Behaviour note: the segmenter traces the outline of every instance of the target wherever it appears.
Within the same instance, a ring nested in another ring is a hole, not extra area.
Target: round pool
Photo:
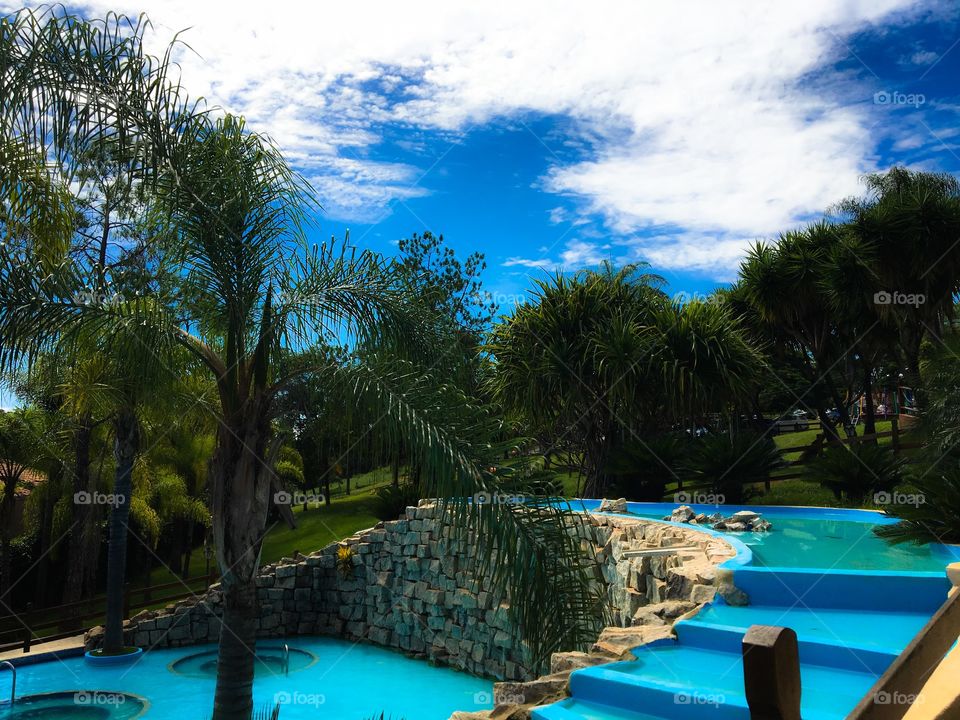
[[[133,720],[142,716],[150,705],[145,699],[128,693],[101,691],[58,692],[30,695],[17,698],[11,714],[9,703],[0,704],[0,716],[7,720]]]
[[[281,645],[262,645],[258,644],[256,650],[255,675],[284,676],[309,668],[318,660],[316,655],[304,649],[289,647],[286,655],[287,659],[285,663],[285,647]],[[216,678],[218,652],[214,649],[202,652],[193,653],[172,662],[168,665],[168,669],[175,674],[196,678]]]

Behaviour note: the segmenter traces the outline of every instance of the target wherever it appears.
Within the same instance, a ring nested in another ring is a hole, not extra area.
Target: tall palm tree
[[[17,27],[17,43],[0,36],[0,51],[37,67],[39,74],[19,80],[44,86],[61,103],[37,108],[34,97],[15,86],[0,106],[3,137],[49,138],[31,114],[70,108],[87,86],[93,100],[107,105],[99,114],[81,106],[80,129],[55,123],[53,157],[86,140],[89,122],[127,123],[119,141],[139,138],[126,151],[144,153],[137,180],[156,191],[158,214],[174,232],[158,234],[156,250],[163,259],[151,269],[159,281],[146,293],[114,303],[79,303],[74,296],[84,277],[71,264],[51,264],[50,273],[33,272],[41,243],[16,248],[0,257],[0,332],[5,342],[0,359],[8,365],[30,360],[40,350],[88,338],[121,362],[138,356],[164,365],[179,347],[193,355],[216,382],[218,430],[209,476],[215,542],[225,595],[214,710],[216,720],[249,718],[251,714],[256,612],[256,575],[267,514],[277,481],[272,471],[277,444],[272,428],[276,398],[290,378],[277,374],[278,358],[322,340],[347,340],[359,347],[408,347],[404,363],[361,357],[338,371],[362,402],[375,404],[424,469],[427,487],[445,502],[462,532],[476,532],[483,538],[478,559],[493,588],[511,598],[514,616],[541,663],[559,645],[583,646],[597,630],[599,595],[590,580],[595,558],[584,558],[572,525],[580,521],[561,507],[545,502],[518,507],[467,503],[475,491],[497,489],[499,477],[489,470],[490,438],[498,424],[454,388],[446,387],[410,358],[442,357],[440,324],[415,301],[405,273],[375,254],[330,245],[306,247],[301,230],[315,206],[309,189],[267,139],[247,132],[241,120],[227,116],[216,121],[187,109],[174,84],[165,84],[167,62],[144,56],[137,27],[124,33],[108,18],[108,32],[97,33],[73,18],[38,24],[30,14]],[[135,448],[133,418],[125,417],[118,436]],[[121,70],[95,66],[103,58],[120,59]],[[333,372],[331,368],[303,366],[298,372]],[[47,195],[33,194],[33,202],[47,202]],[[367,341],[392,337],[386,344]]]
[[[558,274],[548,280],[537,281],[532,298],[495,327],[488,349],[496,358],[492,393],[507,411],[525,416],[537,428],[557,429],[550,442],[572,435],[582,448],[587,472],[586,495],[599,497],[606,489],[605,464],[618,427],[634,423],[637,396],[653,388],[645,382],[648,352],[645,334],[657,307],[667,302],[663,293],[658,290],[659,278],[640,273],[641,266],[633,265],[617,270],[607,265],[600,272],[586,271],[573,276]]]
[[[864,179],[865,196],[849,198],[838,204],[837,209],[848,219],[850,229],[870,258],[870,268],[877,280],[878,290],[923,295],[924,302],[912,305],[873,305],[874,314],[891,322],[900,342],[887,343],[907,371],[910,384],[919,384],[921,343],[926,336],[940,338],[945,320],[952,319],[954,312],[953,298],[960,289],[960,251],[956,243],[960,233],[960,183],[953,175],[909,170],[902,167],[895,167],[886,172],[867,175]]]
[[[699,414],[726,408],[730,402],[747,397],[761,369],[762,356],[737,319],[719,302],[694,301],[683,305],[673,304],[656,311],[648,331],[650,377],[670,390],[666,396],[674,417],[686,419],[692,423]]]

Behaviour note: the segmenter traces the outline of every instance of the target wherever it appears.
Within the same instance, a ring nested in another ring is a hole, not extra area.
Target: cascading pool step
[[[703,608],[696,616],[675,625],[681,644],[735,653],[740,652],[742,637],[750,626],[755,624],[788,627],[798,634],[801,662],[831,666],[879,675],[885,671],[897,656],[929,619],[926,613],[906,612],[852,611],[843,609],[760,606],[737,607],[719,604],[713,604]]]
[[[546,706],[535,708],[531,711],[531,717],[537,720],[664,720],[663,716],[652,715],[640,712],[634,712],[598,703],[581,701],[571,698]]]
[[[675,644],[637,648],[637,660],[578,670],[571,675],[571,694],[575,701],[610,706],[629,712],[642,712],[655,717],[689,720],[708,718],[715,720],[746,720],[749,716],[743,686],[743,667],[741,654]],[[801,676],[803,691],[802,707],[804,720],[841,720],[868,691],[876,679],[876,674],[807,663],[801,663]]]
[[[926,612],[928,616],[933,614],[944,601],[951,586],[944,572],[912,572],[829,570],[801,568],[778,568],[754,566],[745,566],[736,568],[734,584],[748,595],[750,606],[772,606],[844,609],[856,611],[899,612]]]

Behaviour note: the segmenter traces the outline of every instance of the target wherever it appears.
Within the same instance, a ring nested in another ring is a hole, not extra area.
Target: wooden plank
[[[800,720],[801,687],[800,666],[797,635],[792,629],[774,626],[753,625],[749,628],[742,641],[745,692],[752,720]]]
[[[864,697],[849,716],[847,720],[899,720],[908,710],[930,676],[960,635],[960,591],[954,589],[950,596]]]

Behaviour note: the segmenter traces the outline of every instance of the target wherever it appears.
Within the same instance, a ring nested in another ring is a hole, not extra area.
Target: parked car
[[[801,416],[797,416],[794,412],[781,417],[776,422],[776,426],[779,432],[801,431],[808,430],[810,425],[810,420],[806,417],[806,413],[803,410]]]

